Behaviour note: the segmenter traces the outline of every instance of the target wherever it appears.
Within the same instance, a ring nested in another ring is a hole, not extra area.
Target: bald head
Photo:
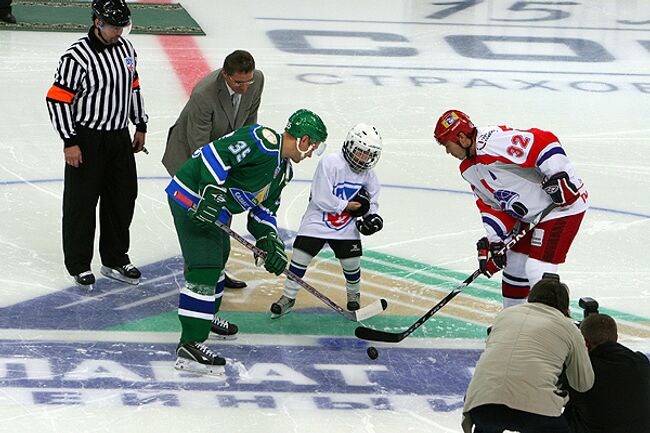
[[[593,313],[587,316],[582,322],[580,326],[580,330],[590,350],[601,344],[608,342],[617,342],[617,325],[613,318],[605,314]]]

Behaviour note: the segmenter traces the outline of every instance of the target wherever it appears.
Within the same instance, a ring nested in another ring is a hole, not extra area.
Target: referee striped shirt
[[[146,132],[146,124],[148,117],[144,110],[144,101],[141,94],[137,70],[137,55],[130,41],[121,37],[116,44],[104,45],[95,34],[93,26],[86,36],[74,43],[62,56],[51,87],[48,92],[46,99],[51,122],[65,143],[65,147],[75,146],[76,124],[91,129],[105,131],[113,131],[127,128],[129,118],[139,131]]]

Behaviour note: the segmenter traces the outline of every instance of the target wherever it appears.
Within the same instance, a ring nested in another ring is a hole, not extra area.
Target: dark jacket
[[[595,384],[588,392],[581,393],[569,388],[570,400],[564,412],[573,433],[650,433],[650,362],[642,352],[635,352],[618,343],[604,343],[591,350],[589,354],[595,375]]]

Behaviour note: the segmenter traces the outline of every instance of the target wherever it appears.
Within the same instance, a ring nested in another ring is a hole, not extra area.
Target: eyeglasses
[[[240,86],[242,86],[251,85],[255,83],[255,80],[241,81],[243,80],[236,80],[230,75],[229,74],[229,78],[233,81],[235,85]]]

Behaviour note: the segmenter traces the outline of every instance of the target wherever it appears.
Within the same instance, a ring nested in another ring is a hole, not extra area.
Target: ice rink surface
[[[588,188],[591,207],[560,274],[570,287],[574,317],[579,318],[578,297],[591,296],[619,322],[622,343],[650,354],[650,271],[650,146],[646,137],[650,115],[650,4],[642,1],[529,2],[512,0],[441,2],[415,1],[268,1],[224,2],[191,0],[181,3],[206,31],[206,37],[130,35],[139,55],[140,80],[149,116],[148,155],[138,154],[139,194],[132,230],[131,258],[145,273],[138,288],[101,279],[93,294],[73,286],[64,269],[61,248],[62,144],[50,124],[44,100],[61,54],[80,34],[0,31],[0,154],[0,263],[0,432],[350,432],[460,432],[462,397],[483,344],[485,329],[500,308],[499,278],[477,281],[412,336],[397,345],[377,345],[381,356],[373,362],[365,354],[367,343],[353,338],[354,324],[335,314],[307,293],[300,293],[295,313],[271,322],[267,308],[281,293],[282,280],[255,269],[249,253],[234,243],[229,273],[250,283],[246,290],[226,292],[222,313],[242,328],[238,340],[209,343],[230,361],[225,376],[217,378],[178,374],[172,367],[179,328],[175,311],[182,273],[179,249],[163,191],[168,179],[160,162],[167,132],[181,110],[194,83],[235,49],[249,49],[266,78],[259,122],[281,131],[290,113],[303,106],[321,114],[330,131],[328,152],[337,152],[348,129],[358,121],[375,125],[384,138],[384,151],[377,169],[383,188],[380,201],[385,230],[364,240],[363,304],[383,296],[390,303],[387,311],[367,324],[394,331],[404,329],[476,268],[475,242],[483,233],[468,187],[460,177],[457,162],[432,141],[436,117],[449,108],[463,109],[478,125],[503,124],[520,128],[537,127],[555,132]],[[306,207],[315,159],[296,165],[296,180],[286,189],[278,219],[288,242]],[[307,274],[308,281],[341,304],[345,292],[337,262],[326,251]],[[243,218],[237,218],[233,228],[245,233]],[[92,267],[99,276],[98,257]]]

